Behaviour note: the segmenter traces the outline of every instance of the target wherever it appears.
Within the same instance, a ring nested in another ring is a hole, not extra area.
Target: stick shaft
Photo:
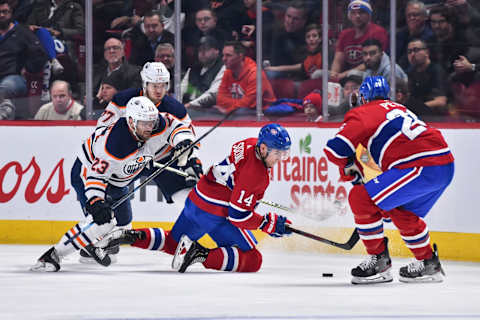
[[[354,229],[354,230],[349,240],[345,243],[339,243],[307,232],[294,228],[290,226],[287,226],[287,229],[295,233],[314,240],[333,246],[344,249],[345,250],[351,250],[359,240],[359,235],[357,229]]]

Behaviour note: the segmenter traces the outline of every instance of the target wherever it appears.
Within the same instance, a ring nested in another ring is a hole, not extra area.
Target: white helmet
[[[133,118],[133,126],[132,131],[136,134],[137,123],[140,119],[140,121],[155,121],[155,128],[157,123],[159,115],[158,110],[151,100],[144,96],[137,96],[139,97],[134,97],[129,100],[126,106],[126,114],[127,124],[129,118]]]
[[[167,83],[167,92],[169,88],[170,77],[170,73],[162,62],[148,62],[144,64],[144,65],[140,73],[142,79],[143,89],[146,93],[146,87],[148,82],[155,83]]]

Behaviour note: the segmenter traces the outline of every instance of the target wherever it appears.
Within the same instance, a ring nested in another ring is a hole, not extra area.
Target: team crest
[[[123,170],[123,172],[127,175],[132,175],[136,174],[146,166],[149,161],[153,160],[153,156],[140,156],[124,165]]]

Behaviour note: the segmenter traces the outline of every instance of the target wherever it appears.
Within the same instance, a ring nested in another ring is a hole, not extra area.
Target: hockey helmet
[[[147,83],[166,83],[167,85],[166,91],[169,89],[170,73],[162,62],[147,62],[143,67],[140,74],[142,80],[143,90],[146,91]]]
[[[260,131],[257,142],[257,146],[260,146],[262,143],[266,145],[270,151],[273,149],[277,150],[281,153],[280,155],[282,159],[288,158],[291,144],[291,140],[289,134],[285,128],[278,124],[273,123],[263,126]]]
[[[368,102],[377,99],[389,99],[390,88],[386,79],[382,76],[373,76],[371,77],[366,77],[362,83],[359,89],[360,98],[362,97]]]
[[[127,124],[129,118],[132,118],[133,122],[132,130],[136,133],[138,121],[154,121],[154,127],[156,127],[158,120],[159,115],[158,111],[156,107],[151,100],[144,96],[137,96],[139,97],[134,97],[129,100],[126,106],[126,114]]]

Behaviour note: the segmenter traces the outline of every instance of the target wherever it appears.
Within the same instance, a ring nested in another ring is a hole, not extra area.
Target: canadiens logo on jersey
[[[236,99],[240,99],[244,97],[245,93],[245,92],[241,86],[237,83],[233,83],[231,86],[230,90],[232,98]]]
[[[362,62],[363,54],[361,45],[350,45],[345,48],[346,53],[346,59],[349,64],[358,64]]]
[[[123,170],[124,174],[128,175],[132,175],[136,174],[146,166],[149,161],[153,160],[153,157],[143,155],[145,156],[140,156],[125,164],[123,168]]]

